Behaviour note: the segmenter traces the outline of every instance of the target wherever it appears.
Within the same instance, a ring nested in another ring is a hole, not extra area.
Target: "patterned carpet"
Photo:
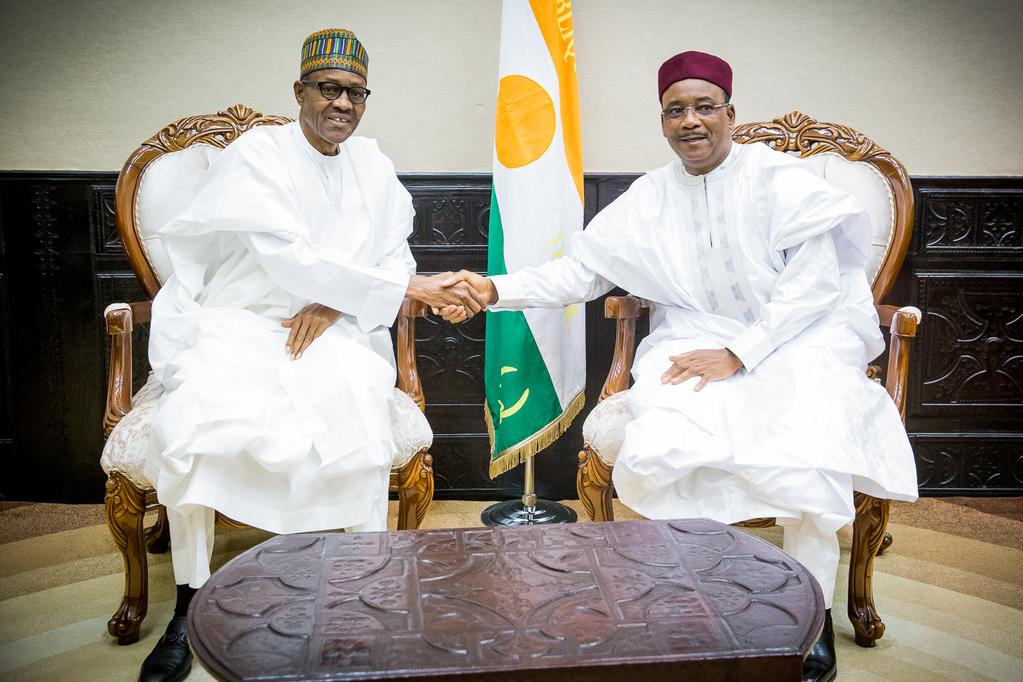
[[[891,527],[896,543],[875,563],[875,598],[888,632],[874,649],[861,649],[852,642],[852,630],[844,614],[850,533],[841,534],[843,554],[834,606],[841,680],[1023,680],[1023,498],[945,498],[893,505]],[[173,608],[173,581],[168,554],[150,557],[151,602],[140,643],[120,648],[106,633],[106,622],[119,601],[123,586],[122,561],[105,527],[101,505],[64,505],[0,503],[0,680],[135,680],[139,665],[162,632]],[[437,501],[431,509],[424,526],[435,528],[478,526],[482,502]],[[215,565],[269,536],[261,531],[218,529]],[[755,532],[775,542],[781,542],[779,528]],[[213,679],[196,666],[188,680]],[[617,519],[636,518],[616,504]],[[392,503],[392,528],[397,504]]]

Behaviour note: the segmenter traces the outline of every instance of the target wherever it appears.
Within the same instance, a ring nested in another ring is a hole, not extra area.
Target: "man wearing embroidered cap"
[[[830,680],[836,671],[830,609],[839,558],[837,531],[854,520],[853,490],[889,499],[914,500],[917,494],[914,460],[897,410],[883,389],[866,378],[864,366],[884,348],[864,266],[870,236],[867,214],[851,196],[828,185],[802,161],[759,144],[733,145],[732,71],[724,60],[702,52],[684,52],[665,61],[658,73],[662,133],[679,159],[643,176],[574,237],[569,256],[513,274],[483,278],[463,270],[448,281],[470,281],[495,309],[562,306],[594,299],[617,285],[650,302],[650,333],[637,350],[633,388],[626,393],[631,417],[612,473],[621,502],[650,518],[706,517],[727,523],[772,516],[784,527],[784,548],[810,569],[823,588],[828,610],[824,632],[803,667],[804,680]],[[462,314],[454,306],[443,311],[446,318],[458,319]]]
[[[215,513],[279,534],[346,527],[356,531],[384,531],[392,454],[391,415],[395,374],[389,329],[406,294],[435,306],[451,304],[481,309],[468,285],[451,291],[418,274],[407,241],[412,228],[412,201],[374,140],[353,136],[367,105],[368,54],[356,35],[345,29],[330,29],[309,35],[302,48],[300,78],[294,84],[299,121],[285,126],[263,126],[248,131],[215,158],[188,209],[159,230],[175,271],[154,299],[149,353],[153,372],[165,389],[153,419],[145,470],[168,514],[177,598],[174,618],[141,669],[141,681],[183,680],[192,665],[184,620],[192,594],[208,579]]]

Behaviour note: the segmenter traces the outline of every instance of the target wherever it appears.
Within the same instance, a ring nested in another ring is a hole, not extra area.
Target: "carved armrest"
[[[629,377],[634,356],[634,348],[636,320],[642,313],[646,302],[632,296],[610,296],[605,299],[605,319],[616,319],[616,334],[614,352],[610,369],[600,394],[598,402],[616,393],[627,389],[629,385]]]
[[[397,321],[397,345],[396,350],[397,372],[397,384],[399,389],[411,396],[421,410],[425,410],[425,399],[420,378],[417,367],[417,357],[415,347],[415,318],[426,317],[426,305],[420,301],[405,297],[399,311]]]
[[[901,307],[882,305],[877,307],[881,325],[890,327],[890,344],[887,374],[886,389],[898,408],[904,423],[906,412],[906,387],[908,376],[909,359],[912,339],[916,336],[917,330],[922,321],[922,312],[917,308],[911,306]]]
[[[132,384],[132,333],[135,323],[145,323],[151,320],[151,301],[127,303],[115,303],[108,306],[104,312],[107,333],[111,338],[111,353],[103,422],[104,437],[108,436],[117,423],[131,410]]]

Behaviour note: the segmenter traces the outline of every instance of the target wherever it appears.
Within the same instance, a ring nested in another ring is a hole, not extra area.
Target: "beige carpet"
[[[834,606],[841,680],[1023,680],[1023,498],[983,499],[923,499],[913,505],[894,504],[891,527],[896,543],[875,563],[875,599],[888,628],[885,636],[873,650],[856,647],[844,609],[850,534],[842,533],[843,556]],[[122,562],[104,524],[102,506],[0,503],[0,680],[135,680],[139,665],[161,633],[173,609],[173,581],[168,555],[150,556],[151,603],[140,643],[120,648],[106,633],[106,621],[119,602],[123,587]],[[433,528],[479,526],[479,513],[488,503],[435,501],[424,525]],[[216,566],[268,536],[258,531],[218,529]],[[779,543],[779,528],[755,532]],[[210,680],[209,676],[197,666],[188,680]],[[615,503],[618,519],[636,517]],[[392,528],[397,504],[392,503]]]

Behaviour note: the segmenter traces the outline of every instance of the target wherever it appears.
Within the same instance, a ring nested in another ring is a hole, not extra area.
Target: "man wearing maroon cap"
[[[869,217],[851,196],[830,186],[802,161],[759,144],[733,145],[732,71],[723,59],[700,52],[682,52],[663,63],[658,74],[662,132],[678,159],[642,177],[575,236],[566,257],[508,275],[485,278],[463,271],[448,281],[468,280],[496,310],[562,306],[594,299],[617,285],[650,302],[650,333],[637,350],[633,388],[626,393],[631,416],[612,475],[621,502],[649,518],[708,517],[727,523],[774,516],[784,528],[784,549],[805,565],[822,585],[828,611],[824,632],[804,664],[804,680],[831,680],[837,675],[830,609],[839,559],[838,530],[854,520],[853,490],[888,499],[913,500],[917,495],[915,463],[897,410],[882,387],[868,380],[862,368],[885,348],[864,268],[870,233]],[[453,320],[464,315],[454,306],[442,311]]]

